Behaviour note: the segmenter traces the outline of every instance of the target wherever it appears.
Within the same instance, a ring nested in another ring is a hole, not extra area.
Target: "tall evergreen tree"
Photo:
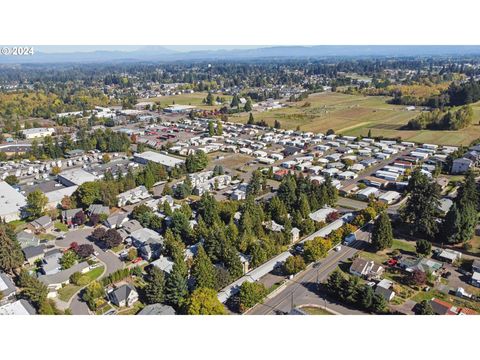
[[[177,259],[174,263],[173,267],[171,272],[167,278],[165,288],[165,299],[169,304],[177,309],[181,309],[185,303],[188,295],[188,289],[187,280],[188,270],[186,265],[183,259]]]
[[[431,239],[438,233],[438,226],[436,218],[438,214],[440,191],[439,186],[424,175],[419,170],[415,170],[412,174],[407,189],[409,196],[405,206],[400,213],[402,221],[410,225],[410,232],[413,234],[419,234],[424,235]]]
[[[150,266],[147,271],[147,275],[146,275],[145,279],[147,283],[144,289],[145,293],[145,297],[148,304],[160,303],[164,301],[164,297],[165,279],[163,271],[155,266]]]
[[[391,223],[390,219],[387,213],[383,211],[376,220],[373,228],[371,242],[376,251],[382,250],[392,246],[393,239],[393,235]]]
[[[474,235],[477,222],[477,211],[478,197],[475,180],[473,173],[469,172],[466,177],[464,184],[460,188],[454,203],[449,210],[445,218],[442,228],[442,239],[447,242],[456,244],[469,241]]]
[[[2,223],[4,224],[0,224],[0,269],[6,272],[11,272],[15,269],[21,267],[24,261],[24,256],[21,249],[20,245],[16,239],[16,237],[9,225]]]
[[[206,253],[202,245],[200,245],[191,270],[191,274],[195,280],[195,288],[205,288],[216,289],[216,273],[215,268],[212,263],[210,259]]]

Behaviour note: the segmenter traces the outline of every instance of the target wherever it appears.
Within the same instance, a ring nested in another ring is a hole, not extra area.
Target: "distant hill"
[[[409,45],[405,46],[387,45],[376,46],[372,45],[354,45],[350,46],[340,45],[320,45],[318,46],[276,46],[247,49],[190,51],[182,52],[176,51],[164,46],[140,46],[130,51],[112,50],[67,52],[61,53],[36,51],[34,56],[17,57],[13,56],[0,56],[0,63],[59,63],[76,62],[80,63],[93,62],[126,62],[145,61],[149,62],[183,60],[236,60],[276,58],[316,58],[339,57],[388,57],[425,56],[480,55],[480,46],[467,46],[453,45],[439,46]]]

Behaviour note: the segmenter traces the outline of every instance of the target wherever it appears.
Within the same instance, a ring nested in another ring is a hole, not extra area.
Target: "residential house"
[[[455,262],[456,260],[461,258],[463,254],[459,252],[454,250],[448,249],[437,249],[434,253],[437,259],[444,262],[451,263]]]
[[[465,158],[461,158],[453,160],[451,172],[453,173],[451,174],[459,174],[467,172],[473,165],[473,161],[469,159]]]
[[[38,260],[42,260],[44,257],[44,249],[45,249],[44,245],[41,245],[37,246],[29,246],[22,249],[23,252],[26,260],[30,265],[34,265],[37,261]]]
[[[151,266],[154,266],[161,270],[167,274],[169,274],[172,270],[174,263],[172,260],[164,256],[160,256],[159,258],[151,263]]]
[[[138,293],[131,284],[125,284],[113,290],[108,294],[110,301],[114,304],[119,307],[129,307],[138,301]]]
[[[17,235],[17,240],[20,244],[21,248],[23,249],[30,246],[34,247],[39,245],[39,239],[33,233],[24,230],[24,231],[19,232]]]
[[[168,305],[158,303],[156,304],[150,304],[144,307],[137,315],[176,315],[174,308]]]
[[[379,201],[384,203],[385,204],[391,204],[400,199],[401,195],[401,194],[395,191],[387,191],[378,197],[378,199]]]
[[[126,213],[115,213],[107,218],[104,222],[105,226],[111,229],[116,228],[121,228],[125,222],[126,223],[129,219],[128,218],[128,214]]]
[[[382,296],[385,300],[389,302],[390,301],[394,298],[395,294],[395,293],[392,289],[393,285],[393,281],[386,279],[382,279],[377,285],[375,289],[375,294]]]
[[[361,258],[359,257],[355,259],[350,267],[350,273],[357,276],[365,278],[379,278],[384,272],[383,266],[374,263],[374,261]]]
[[[43,263],[41,269],[42,273],[46,275],[50,275],[55,274],[61,271],[62,265],[61,267],[60,260],[63,255],[62,251],[58,249],[54,249],[45,253],[43,260]]]
[[[402,269],[410,273],[416,271],[420,271],[426,273],[431,273],[435,275],[438,270],[442,268],[442,264],[438,262],[428,258],[422,258],[402,257],[398,263],[398,266]]]
[[[242,264],[243,270],[243,274],[245,274],[250,270],[249,266],[251,261],[251,257],[242,253],[239,253],[239,257]]]
[[[480,274],[480,260],[478,259],[474,259],[472,265],[472,271],[475,272],[479,272]]]
[[[438,209],[441,215],[445,216],[448,212],[453,204],[453,202],[451,199],[447,198],[441,198],[439,201]]]
[[[58,271],[44,271],[46,274],[38,276],[38,280],[45,284],[48,289],[48,297],[52,298],[57,296],[57,291],[65,285],[69,284],[71,275],[77,272],[84,274],[90,270],[90,265],[85,261],[78,263],[69,268],[64,270],[58,269]]]
[[[475,286],[476,287],[480,287],[480,272],[474,271],[471,277],[470,281],[471,285]]]
[[[75,208],[77,209],[73,209],[63,210],[61,212],[61,216],[62,222],[68,225],[68,226],[72,226],[73,224],[73,219],[75,216],[77,214],[83,210],[80,208]]]
[[[32,221],[28,224],[27,228],[36,233],[43,233],[49,231],[53,228],[53,222],[50,216],[46,215]]]
[[[328,216],[333,213],[336,213],[337,211],[336,209],[329,207],[325,207],[309,214],[310,219],[317,222],[325,222]]]
[[[269,220],[271,221],[264,222],[263,224],[267,230],[274,232],[280,232],[284,230],[284,226],[281,225],[277,223],[273,220]]]
[[[91,204],[87,210],[87,214],[90,216],[95,215],[104,215],[108,216],[110,214],[110,210],[108,206],[105,206],[101,204]]]
[[[7,300],[11,299],[15,296],[16,292],[16,288],[13,282],[10,277],[5,274],[5,273],[0,271],[0,303]]]
[[[130,236],[132,243],[138,250],[140,256],[146,260],[150,260],[159,256],[162,249],[163,244],[164,240],[163,237],[153,230],[145,228],[141,228],[131,233]]]
[[[356,195],[360,200],[364,200],[365,201],[369,200],[371,196],[375,196],[374,197],[378,194],[379,190],[377,188],[373,187],[366,187],[358,192]]]
[[[292,237],[292,243],[294,243],[298,241],[300,237],[300,230],[298,228],[294,227],[293,227],[290,233],[291,233]]]
[[[431,301],[430,299],[430,304],[432,308],[434,313],[438,315],[471,315],[476,314],[476,312],[468,308],[460,308],[440,299],[434,298],[433,297]]]
[[[4,305],[0,306],[0,315],[34,315],[37,313],[36,312],[32,305],[27,301],[23,299],[21,299],[14,302],[8,303]]]
[[[135,204],[141,201],[150,197],[150,195],[146,187],[142,185],[133,189],[126,191],[122,193],[117,196],[118,202],[118,207],[122,207],[128,204]]]

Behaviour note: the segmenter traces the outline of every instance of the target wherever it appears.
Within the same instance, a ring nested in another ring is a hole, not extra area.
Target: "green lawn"
[[[55,235],[51,234],[39,234],[38,236],[40,240],[46,241],[55,240]]]
[[[301,310],[305,312],[309,315],[334,315],[334,314],[322,308],[312,307],[301,307]]]
[[[16,229],[13,231],[17,232],[19,232],[21,231],[25,228],[27,223],[26,220],[15,220],[8,223],[13,226]]]
[[[68,226],[65,224],[59,221],[56,221],[54,224],[55,229],[57,229],[61,231],[66,232],[68,231]]]
[[[134,315],[136,314],[146,306],[138,300],[132,307],[128,308],[120,308],[117,314],[120,315]]]
[[[58,298],[63,301],[68,302],[74,294],[78,292],[82,287],[83,286],[79,286],[72,284],[68,284],[60,289],[58,292]],[[89,280],[89,283],[101,276],[104,270],[104,269],[103,265],[99,267],[94,269],[84,274]]]
[[[399,250],[402,253],[413,253],[414,256],[415,250],[415,243],[404,240],[398,239],[393,239],[392,247],[379,252],[375,253],[368,251],[361,251],[359,254],[360,257],[368,259],[380,264],[386,262],[390,257],[390,253],[395,250]]]
[[[95,313],[97,314],[95,315],[102,315],[111,310],[114,309],[112,305],[111,305],[105,301],[102,305],[98,307]]]
[[[454,295],[446,294],[434,289],[432,289],[427,292],[423,291],[419,291],[416,295],[411,298],[413,301],[420,302],[424,300],[430,301],[433,298],[437,298],[445,301],[457,307],[466,307],[476,311],[480,313],[480,303],[467,299],[460,298]]]

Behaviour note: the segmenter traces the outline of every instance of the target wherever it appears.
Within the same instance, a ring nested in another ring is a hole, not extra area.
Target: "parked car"
[[[449,271],[448,271],[442,274],[443,279],[444,278],[447,279],[451,276],[451,272]]]
[[[143,260],[141,257],[138,257],[131,262],[134,264],[135,264]]]

